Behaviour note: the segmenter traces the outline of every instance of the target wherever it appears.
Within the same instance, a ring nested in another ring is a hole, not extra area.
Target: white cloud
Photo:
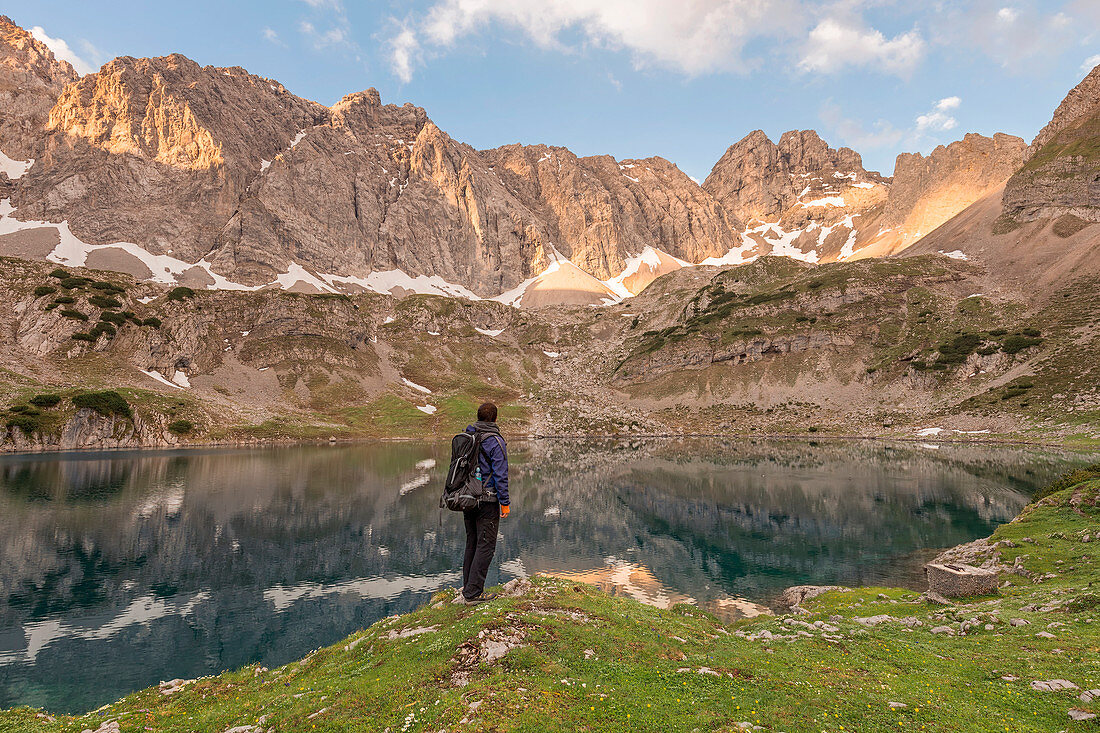
[[[636,68],[655,67],[668,68],[690,75],[719,70],[745,71],[754,63],[741,57],[745,45],[756,38],[784,38],[801,30],[804,15],[800,0],[643,0],[437,0],[425,15],[403,24],[401,34],[410,31],[414,38],[390,45],[395,56],[413,43],[447,50],[462,38],[496,24],[519,31],[541,48],[566,48],[565,38],[579,37],[585,45],[631,53]],[[393,58],[395,67],[400,65],[399,59]]]
[[[311,22],[303,21],[299,24],[299,29],[311,42],[316,49],[320,50],[335,46],[342,46],[354,48],[355,44],[350,40],[345,29],[337,27],[333,27],[325,31],[318,30]]]
[[[66,41],[60,38],[54,38],[47,35],[42,27],[36,26],[30,29],[31,35],[50,49],[56,58],[70,63],[77,72],[82,75],[94,72],[96,68],[76,54]],[[89,44],[85,44],[85,49],[92,48]]]
[[[959,122],[949,113],[961,107],[962,99],[957,96],[949,96],[936,101],[929,111],[917,116],[912,126],[904,129],[897,128],[887,120],[879,119],[868,129],[861,121],[845,118],[838,105],[830,101],[822,106],[819,115],[828,130],[837,135],[841,142],[858,150],[872,150],[897,147],[902,144],[911,149],[925,149],[941,141],[937,134],[955,129]]]
[[[958,108],[962,100],[956,96],[940,99],[927,114],[919,115],[916,119],[916,131],[918,135],[930,132],[947,131],[954,129],[957,125],[957,120],[947,112]]]
[[[888,39],[878,30],[828,17],[820,23],[811,31],[798,67],[803,71],[834,72],[849,66],[870,66],[904,76],[912,72],[924,55],[925,44],[918,30],[913,30]]]
[[[836,134],[843,143],[857,150],[871,150],[896,147],[908,133],[895,127],[889,121],[878,119],[869,130],[861,121],[845,117],[838,105],[830,101],[822,106],[819,116],[829,129]]]
[[[412,79],[414,66],[420,54],[420,46],[415,34],[412,30],[405,28],[390,41],[391,53],[391,68],[400,80],[408,84]]]
[[[1081,37],[1095,27],[1087,15],[1086,3],[1058,3],[1065,9],[1057,10],[1053,2],[1034,0],[1017,0],[1010,6],[1002,6],[1003,0],[969,0],[968,2],[946,5],[943,11],[929,27],[935,42],[956,52],[960,49],[972,49],[984,54],[1003,67],[1014,72],[1037,73],[1053,64],[1080,41]]]
[[[269,27],[264,27],[261,32],[265,40],[278,45],[283,45],[277,32]]]
[[[1100,54],[1089,57],[1085,60],[1081,67],[1083,71],[1090,72],[1097,66],[1100,65]]]

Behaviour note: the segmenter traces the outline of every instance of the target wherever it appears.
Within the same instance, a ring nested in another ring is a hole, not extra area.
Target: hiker
[[[494,596],[483,593],[487,573],[496,548],[499,520],[508,516],[510,509],[508,487],[508,463],[505,442],[496,423],[498,410],[495,404],[487,402],[478,407],[476,422],[466,428],[466,433],[476,435],[481,432],[482,438],[474,477],[481,481],[484,488],[484,495],[476,507],[463,511],[466,534],[466,542],[463,566],[463,598],[468,605],[492,600]]]

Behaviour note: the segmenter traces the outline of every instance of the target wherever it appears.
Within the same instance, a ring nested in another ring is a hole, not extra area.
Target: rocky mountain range
[[[523,306],[610,302],[634,295],[656,277],[689,264],[738,264],[769,253],[818,263],[898,252],[1004,182],[1022,163],[1025,145],[1015,137],[970,135],[929,155],[900,155],[892,179],[864,169],[858,152],[832,148],[812,130],[786,132],[774,144],[759,130],[730,146],[701,186],[663,157],[617,161],[609,156],[578,157],[566,148],[516,144],[482,152],[449,137],[418,106],[383,104],[374,89],[346,96],[330,108],[295,96],[277,82],[234,68],[203,67],[178,54],[155,58],[118,57],[84,78],[8,18],[0,18],[0,161],[0,254],[117,270],[164,284],[237,289],[276,287],[307,292],[417,292],[489,298]]]
[[[663,158],[580,157],[561,147],[516,144],[482,151],[450,138],[418,106],[386,104],[369,88],[326,108],[242,69],[205,67],[179,55],[145,59],[120,57],[82,78],[6,18],[0,29],[0,323],[1,449],[32,450],[379,436],[418,437],[460,429],[480,400],[496,400],[519,434],[817,433],[893,437],[974,436],[1096,442],[1100,423],[1100,327],[1093,304],[1100,286],[1099,228],[1100,71],[1094,71],[1069,95],[1031,146],[1010,135],[968,135],[927,155],[900,155],[891,177],[867,170],[856,151],[832,147],[812,130],[787,132],[776,143],[757,130],[730,147],[701,185]]]

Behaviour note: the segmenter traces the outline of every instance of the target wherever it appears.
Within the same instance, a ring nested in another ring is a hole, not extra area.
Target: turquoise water
[[[258,662],[270,667],[288,662],[390,614],[412,610],[439,588],[457,585],[463,538],[460,517],[437,510],[438,491],[447,458],[444,444],[392,443],[369,445],[0,457],[0,707],[27,704],[57,711],[85,711],[162,680],[195,677]],[[729,617],[752,612],[790,584],[815,583],[921,585],[921,565],[938,549],[986,535],[1017,513],[1034,490],[1085,458],[1060,451],[1007,448],[834,443],[679,441],[604,442],[511,442],[513,515],[504,521],[490,583],[537,572],[569,574],[659,606],[687,600]]]

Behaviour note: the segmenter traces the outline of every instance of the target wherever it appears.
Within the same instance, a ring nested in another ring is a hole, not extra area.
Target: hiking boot
[[[475,605],[491,601],[498,597],[494,594],[481,594],[473,598],[469,598],[465,599],[465,605]]]

